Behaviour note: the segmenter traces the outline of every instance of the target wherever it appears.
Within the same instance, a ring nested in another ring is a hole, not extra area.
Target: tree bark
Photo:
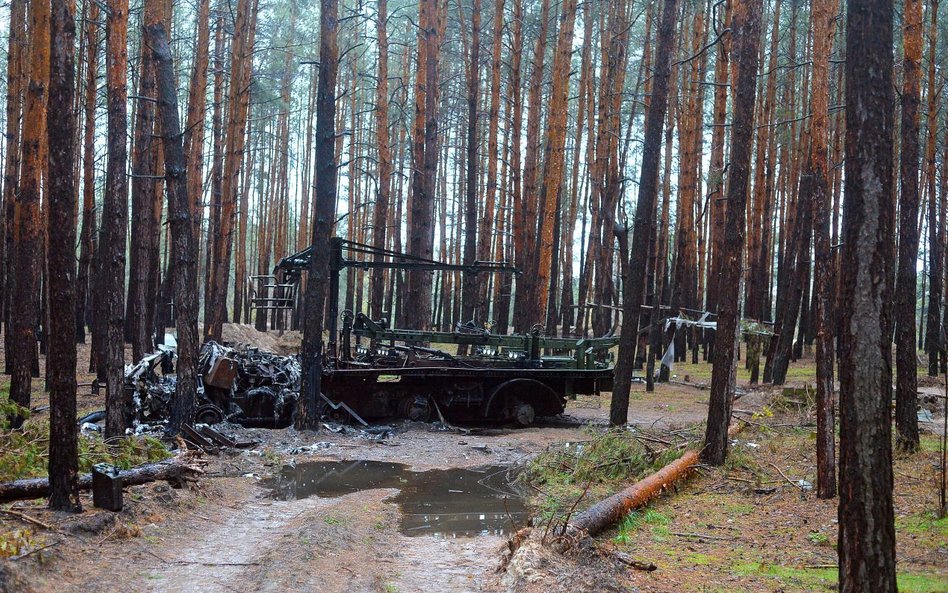
[[[814,225],[816,348],[817,382],[817,496],[826,499],[834,497],[836,493],[835,433],[834,342],[835,331],[834,304],[835,272],[830,243],[830,223],[832,200],[829,184],[828,149],[829,137],[829,61],[836,29],[835,22],[838,6],[836,0],[820,0],[812,6],[813,32],[813,60],[810,111],[811,115],[811,144],[804,174],[810,176],[811,197]],[[912,318],[914,323],[914,293],[913,289]],[[914,362],[914,332],[912,337]]]
[[[678,10],[678,0],[665,0],[657,36],[652,92],[646,116],[642,166],[640,176],[639,191],[630,250],[629,274],[625,281],[638,288],[629,291],[631,298],[623,303],[623,325],[619,343],[619,351],[615,371],[615,382],[610,409],[610,425],[624,425],[627,420],[632,371],[637,343],[637,327],[641,306],[645,295],[644,284],[647,273],[648,246],[655,222],[653,216],[658,193],[658,177],[661,153],[662,131],[667,107],[671,60],[675,29],[675,20]]]
[[[101,327],[102,348],[107,397],[106,438],[122,436],[130,423],[130,409],[124,393],[124,329],[125,254],[128,218],[128,189],[126,173],[127,153],[127,76],[126,72],[127,50],[128,0],[109,0],[106,24],[106,86],[108,106],[107,131],[108,158],[98,254],[98,286],[101,292],[96,300]]]
[[[467,130],[466,153],[466,177],[464,211],[464,240],[463,263],[472,264],[477,258],[477,207],[479,171],[480,140],[478,136],[478,105],[480,90],[480,77],[481,0],[472,0],[471,19],[471,41],[469,54],[466,58],[467,86]],[[474,321],[477,306],[478,286],[478,275],[472,271],[466,271],[463,276],[461,322]],[[460,346],[459,352],[466,352],[466,346]]]
[[[197,366],[199,343],[197,324],[197,248],[192,213],[192,205],[188,195],[187,162],[183,147],[179,120],[175,71],[170,48],[163,23],[150,23],[146,28],[146,39],[153,56],[158,97],[158,117],[162,134],[165,176],[168,190],[168,216],[171,228],[171,241],[170,256],[175,261],[172,267],[173,298],[176,322],[177,357],[175,394],[168,431],[176,435],[184,424],[192,420],[198,384]]]
[[[338,73],[338,48],[337,44],[338,12],[337,0],[321,0],[320,23],[320,57],[317,93],[316,133],[315,198],[314,219],[312,227],[312,243],[314,254],[309,267],[303,328],[301,397],[295,422],[297,429],[314,429],[318,419],[316,405],[321,373],[322,338],[324,323],[324,308],[329,287],[329,258],[332,221],[335,207],[337,168],[335,154],[335,90]]]
[[[44,155],[47,95],[50,60],[50,5],[48,0],[35,0],[30,3],[30,66],[29,85],[27,89],[22,138],[22,171],[19,182],[19,191],[14,206],[13,248],[13,272],[15,276],[15,291],[11,296],[13,341],[11,357],[13,361],[9,395],[12,402],[26,408],[30,405],[32,369],[37,350],[37,327],[40,322],[39,312],[41,258],[44,242],[44,233],[40,205],[41,186],[45,168]],[[15,428],[23,421],[20,417],[12,423]]]
[[[82,223],[79,240],[79,260],[77,280],[76,313],[76,342],[85,343],[86,320],[89,312],[88,301],[91,265],[94,254],[94,237],[96,233],[95,214],[95,177],[94,170],[95,148],[95,116],[97,96],[98,56],[98,27],[96,23],[99,17],[99,5],[94,2],[89,2],[85,32],[86,68],[86,83],[84,103],[84,114],[85,124],[83,140],[83,196]],[[94,361],[95,356],[90,356],[90,363]]]
[[[392,155],[389,130],[388,63],[388,43],[387,28],[388,22],[387,0],[379,0],[377,17],[378,69],[378,82],[376,92],[376,137],[378,156],[378,189],[373,216],[373,245],[385,249],[386,243],[392,173]],[[385,272],[381,269],[375,269],[372,273],[370,284],[370,305],[373,319],[381,319],[383,315]],[[381,256],[377,256],[377,261],[381,261]]]
[[[892,36],[893,6],[891,0],[848,0],[845,77],[846,139],[845,183],[840,289],[840,443],[839,580],[841,593],[867,592],[885,593],[896,592],[895,547],[891,437],[891,307],[893,268],[893,140],[894,110]]]
[[[732,28],[733,57],[736,63],[736,75],[734,79],[734,104],[727,190],[726,223],[719,291],[719,304],[713,356],[712,382],[704,448],[701,454],[702,461],[714,465],[723,465],[727,454],[728,434],[734,391],[734,377],[740,332],[739,295],[743,272],[743,255],[746,227],[746,207],[750,189],[751,163],[759,54],[760,28],[762,0],[735,0],[733,5]]]
[[[67,108],[55,108],[47,111],[49,192],[48,221],[48,279],[50,287],[50,331],[47,363],[50,394],[50,434],[48,471],[50,488],[49,507],[54,510],[81,511],[78,483],[78,433],[75,426],[76,410],[76,366],[77,356],[75,335],[76,285],[75,245],[76,241],[76,149],[77,112]],[[64,106],[73,105],[75,94],[75,4],[71,2],[54,2],[52,6],[49,35],[50,44],[49,97],[52,105]]]
[[[560,191],[564,181],[566,137],[572,48],[577,6],[576,0],[565,0],[562,4],[558,37],[552,70],[552,85],[543,164],[539,197],[539,208],[542,215],[539,219],[537,232],[538,242],[535,271],[532,275],[536,284],[535,300],[531,308],[543,316],[541,320],[545,321],[548,317],[546,308],[555,302],[555,279],[551,277],[554,249],[555,226],[560,217]],[[546,329],[555,331],[555,326]]]

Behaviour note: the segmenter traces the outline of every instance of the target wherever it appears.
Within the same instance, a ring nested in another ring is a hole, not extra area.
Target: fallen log
[[[688,450],[679,458],[656,472],[592,506],[572,518],[564,531],[574,537],[584,534],[594,536],[613,524],[618,522],[630,512],[645,505],[649,501],[659,495],[667,488],[690,474],[699,461],[699,450]],[[740,431],[741,424],[733,424],[727,433],[731,438]]]
[[[172,486],[179,487],[189,481],[194,481],[205,472],[191,463],[196,458],[192,455],[186,454],[180,454],[170,459],[139,466],[119,472],[124,486],[137,485],[157,481],[168,481]],[[45,478],[32,478],[0,483],[0,503],[24,499],[31,499],[45,497],[49,495],[49,480]],[[79,479],[79,490],[89,490],[92,486],[92,474],[82,474]]]

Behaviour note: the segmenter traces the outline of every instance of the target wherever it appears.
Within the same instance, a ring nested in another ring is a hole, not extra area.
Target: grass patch
[[[672,521],[669,517],[653,509],[645,509],[641,511],[634,511],[628,514],[623,520],[618,527],[619,533],[615,536],[614,541],[620,544],[629,544],[633,542],[635,533],[644,526],[650,526],[653,538],[661,542],[668,533],[667,525]]]
[[[49,439],[49,425],[45,419],[27,419],[21,429],[10,429],[7,423],[8,412],[14,409],[5,392],[0,394],[0,482],[25,478],[46,476],[47,472]],[[89,472],[96,463],[108,463],[124,469],[140,464],[158,461],[170,457],[170,453],[160,440],[147,436],[135,436],[123,438],[110,445],[106,444],[100,434],[79,436],[79,472]]]
[[[660,452],[646,447],[625,429],[615,429],[603,433],[589,430],[590,440],[551,448],[534,458],[517,479],[533,488],[542,494],[533,501],[538,508],[541,521],[549,520],[558,514],[567,512],[589,487],[587,496],[576,508],[583,508],[602,494],[614,492],[622,484],[636,480],[662,467],[680,456],[681,452],[674,447]]]
[[[746,563],[733,566],[732,572],[742,576],[759,576],[771,578],[785,585],[798,586],[807,591],[826,590],[836,590],[838,586],[838,570],[834,568],[809,569],[757,563]],[[901,593],[932,593],[948,590],[948,576],[932,573],[920,573],[905,572],[897,574],[898,588]]]

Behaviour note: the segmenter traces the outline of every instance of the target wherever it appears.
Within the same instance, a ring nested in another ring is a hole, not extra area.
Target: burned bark
[[[14,208],[13,247],[12,259],[15,278],[15,291],[11,296],[12,330],[13,334],[11,358],[13,363],[9,395],[12,402],[28,409],[30,403],[33,364],[37,349],[37,327],[40,322],[39,300],[41,263],[40,258],[44,243],[44,232],[41,219],[40,195],[44,170],[46,110],[50,56],[50,5],[48,0],[35,0],[30,3],[30,70],[22,132],[22,172]],[[20,417],[12,423],[15,428],[23,421]]]
[[[158,97],[158,117],[161,130],[168,198],[168,216],[171,228],[170,257],[175,261],[172,267],[173,298],[176,322],[177,357],[175,398],[168,429],[170,433],[177,433],[184,424],[191,421],[198,386],[197,363],[199,343],[197,324],[197,249],[191,202],[188,196],[187,162],[183,147],[178,112],[176,80],[170,47],[163,24],[159,22],[146,26],[146,37],[153,56]]]
[[[665,0],[657,36],[655,67],[652,91],[645,121],[645,133],[638,199],[630,249],[629,276],[624,280],[636,288],[630,291],[632,298],[623,302],[623,323],[615,374],[615,381],[610,410],[610,425],[621,425],[627,422],[632,370],[637,342],[637,326],[641,307],[645,294],[644,285],[647,274],[648,246],[655,222],[653,215],[658,193],[658,177],[661,153],[662,131],[667,109],[671,59],[675,28],[675,19],[678,9],[678,0]]]
[[[314,219],[312,227],[312,244],[314,253],[308,273],[301,359],[303,373],[300,402],[295,423],[298,430],[315,428],[318,416],[316,407],[320,383],[324,310],[329,290],[329,260],[331,230],[336,198],[335,118],[336,114],[335,90],[338,73],[338,7],[337,0],[321,0],[320,23],[320,58],[316,105],[316,163],[314,171],[315,193]]]
[[[107,393],[106,437],[122,436],[131,422],[124,395],[124,300],[126,263],[125,254],[128,219],[128,189],[126,173],[127,153],[126,129],[127,125],[127,44],[128,0],[109,0],[106,21],[106,87],[108,107],[107,130],[108,157],[97,265],[99,293],[96,298],[98,320]]]
[[[762,4],[762,0],[734,0],[732,22],[734,57],[736,64],[734,112],[731,130],[731,144],[729,157],[725,235],[723,247],[717,325],[713,355],[712,385],[704,448],[701,455],[702,461],[714,465],[723,464],[727,455],[728,431],[734,393],[734,376],[740,327],[739,293],[743,274],[743,256],[746,228],[746,206],[750,189],[751,163],[756,95]]]
[[[848,0],[845,77],[846,148],[840,290],[840,443],[839,580],[841,593],[863,592],[886,593],[896,591],[895,544],[890,404],[892,395],[891,368],[891,307],[893,268],[893,139],[894,111],[892,35],[893,6],[891,0]]]
[[[903,451],[916,451],[919,445],[917,410],[917,378],[916,321],[917,267],[919,240],[917,221],[919,209],[919,129],[920,73],[922,50],[922,0],[906,0],[904,7],[904,44],[900,155],[900,179],[898,268],[895,288],[896,360],[897,372],[896,395],[896,412],[897,446]]]
[[[75,426],[76,410],[76,367],[77,355],[75,335],[76,283],[75,245],[76,241],[76,149],[77,112],[67,108],[54,108],[47,111],[48,153],[48,276],[50,300],[50,331],[47,364],[50,393],[50,433],[48,470],[50,491],[49,507],[56,510],[73,511],[81,510],[78,493],[78,433]],[[52,2],[49,36],[50,43],[49,98],[52,105],[67,106],[74,103],[76,82],[75,71],[75,4],[71,2]]]

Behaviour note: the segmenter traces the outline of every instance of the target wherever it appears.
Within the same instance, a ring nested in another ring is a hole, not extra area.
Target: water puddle
[[[323,498],[331,498],[369,489],[399,489],[398,493],[389,499],[398,504],[401,512],[400,531],[407,536],[432,535],[451,538],[509,534],[525,525],[528,515],[522,495],[508,482],[506,466],[488,466],[471,469],[430,470],[421,472],[412,471],[404,464],[371,461],[321,461],[284,467],[279,476],[266,483],[277,499],[288,500],[316,496]]]

